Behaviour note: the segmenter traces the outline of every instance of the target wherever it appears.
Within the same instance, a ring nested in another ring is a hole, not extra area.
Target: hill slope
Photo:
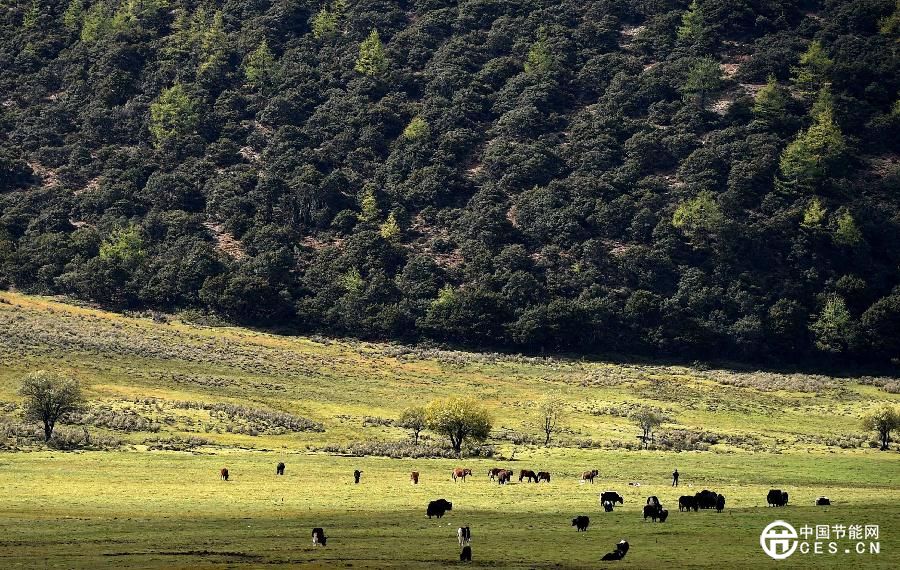
[[[598,350],[792,360],[838,354],[871,361],[900,355],[900,233],[898,199],[898,20],[894,0],[776,2],[767,0],[497,2],[437,0],[369,1],[267,0],[251,2],[36,0],[4,3],[0,44],[0,281],[34,292],[62,292],[116,307],[198,308],[261,327],[277,324],[369,338],[419,338],[531,350]]]

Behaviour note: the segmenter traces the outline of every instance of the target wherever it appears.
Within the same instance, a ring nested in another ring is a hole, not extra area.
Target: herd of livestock
[[[679,511],[686,512],[704,509],[714,509],[721,514],[725,507],[725,496],[716,492],[705,489],[693,495],[683,495],[679,497]],[[656,496],[649,496],[643,510],[643,517],[645,521],[649,518],[653,522],[666,522],[669,512]],[[471,529],[467,526],[458,528],[458,538],[461,549],[460,561],[471,561]],[[452,503],[442,498],[429,502],[426,509],[426,514],[429,519],[433,517],[442,518],[446,512],[452,511]],[[599,501],[605,512],[612,512],[617,504],[624,505],[624,498],[616,491],[603,491],[599,496]],[[521,469],[518,478],[519,482],[539,483],[552,481],[550,472]],[[514,475],[512,470],[501,468],[490,468],[487,474],[490,480],[502,485],[510,482]],[[771,489],[767,495],[767,505],[773,507],[784,507],[788,501],[788,493],[779,489]],[[602,561],[622,560],[630,548],[628,541],[623,540],[616,544],[614,550],[603,556]],[[454,482],[463,481],[474,474],[470,468],[454,468],[451,473],[451,478]],[[580,532],[587,531],[590,521],[587,515],[579,515],[572,519],[572,525]],[[327,540],[323,528],[317,527],[312,530],[313,545],[325,547]],[[600,473],[597,469],[582,472],[581,483],[593,483]],[[410,482],[415,485],[419,484],[420,474],[417,470],[410,473]],[[831,504],[827,497],[822,496],[816,499],[816,506],[826,506]],[[285,472],[285,463],[279,462],[276,467],[276,475],[283,476]],[[362,470],[353,470],[354,484],[359,484],[361,480]],[[221,480],[229,481],[229,470],[223,467],[220,471]]]

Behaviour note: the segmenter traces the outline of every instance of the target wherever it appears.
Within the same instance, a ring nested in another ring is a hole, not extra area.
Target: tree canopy
[[[896,0],[838,0],[808,4],[741,0],[500,2],[295,0],[284,2],[26,0],[6,3],[0,21],[0,286],[36,293],[70,295],[116,309],[202,310],[241,324],[306,332],[528,352],[629,353],[690,359],[725,358],[773,363],[886,362],[900,357],[896,326],[890,324],[900,279],[900,138],[900,51]]]

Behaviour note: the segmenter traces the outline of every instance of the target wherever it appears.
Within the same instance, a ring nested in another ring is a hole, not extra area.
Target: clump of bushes
[[[456,458],[457,454],[449,445],[423,444],[416,445],[408,440],[396,441],[379,441],[371,440],[354,442],[346,444],[328,444],[317,450],[330,453],[363,457],[364,456],[372,456],[396,458]],[[487,458],[494,457],[496,450],[492,445],[477,445],[465,446],[462,452],[464,456]]]
[[[89,431],[85,428],[70,428],[61,426],[55,429],[47,445],[55,449],[62,450],[74,450],[78,449],[101,450],[109,450],[117,448],[122,445],[122,440],[114,436],[106,434],[97,434],[91,435]]]
[[[387,427],[391,427],[395,425],[395,420],[389,418],[385,418],[374,416],[365,416],[362,423],[363,427],[377,427],[382,426]]]
[[[250,431],[249,435],[256,435],[260,433],[273,434],[281,434],[291,432],[324,432],[324,426],[320,423],[285,412],[252,408],[236,404],[224,403],[208,403],[192,401],[177,401],[173,403],[174,408],[206,410],[210,412],[210,416],[233,422],[240,421],[248,422],[250,426],[229,426],[229,430],[233,433],[243,433],[245,429]]]
[[[125,432],[159,432],[160,424],[149,419],[130,409],[116,410],[106,406],[100,406],[72,416],[68,422],[77,425],[87,425]]]
[[[199,447],[211,445],[211,442],[207,439],[195,436],[183,437],[176,435],[166,437],[158,437],[145,439],[143,443],[151,450],[174,451],[189,451]]]
[[[722,436],[711,432],[685,429],[670,429],[657,434],[655,443],[650,446],[654,449],[673,451],[708,451],[711,445],[721,442]]]

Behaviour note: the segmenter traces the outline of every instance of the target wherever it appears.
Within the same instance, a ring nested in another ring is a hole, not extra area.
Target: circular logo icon
[[[781,520],[777,520],[765,527],[760,536],[760,543],[762,548],[767,555],[774,559],[779,560],[785,559],[792,555],[798,546],[798,534],[795,528],[791,525]]]

